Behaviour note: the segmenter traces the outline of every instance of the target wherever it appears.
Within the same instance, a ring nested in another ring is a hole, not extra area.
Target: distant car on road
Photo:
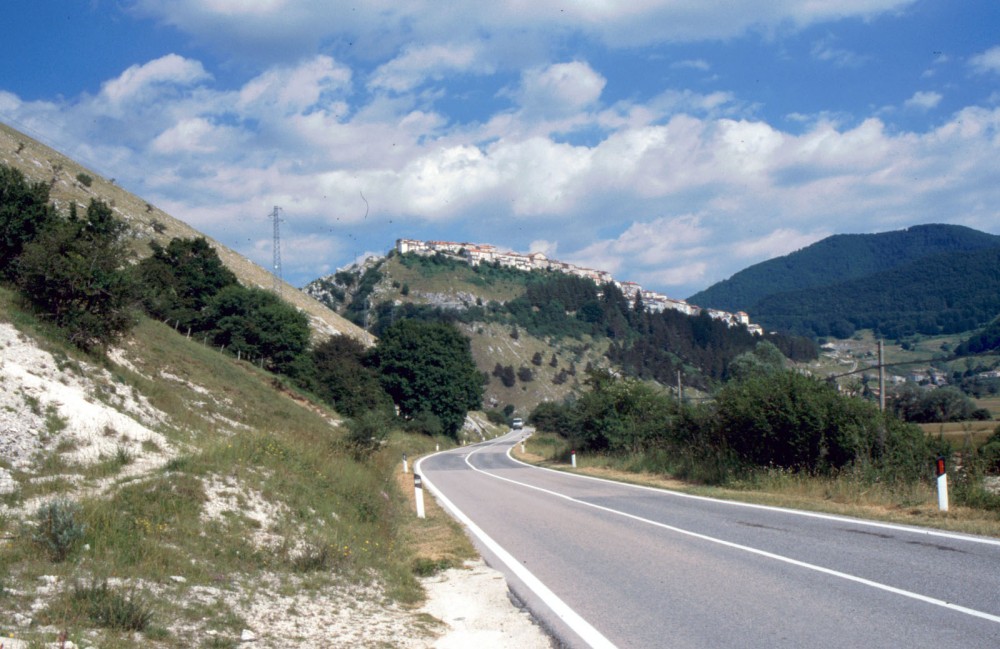
[[[523,422],[522,418],[514,418],[512,421],[512,429],[516,430],[524,428],[523,427]]]

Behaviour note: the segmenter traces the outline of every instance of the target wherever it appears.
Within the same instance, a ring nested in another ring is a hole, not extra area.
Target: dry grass
[[[400,470],[396,474],[397,483],[405,498],[411,516],[407,517],[403,523],[401,536],[407,540],[414,557],[414,572],[423,577],[440,570],[462,566],[465,561],[477,559],[478,554],[461,527],[451,516],[440,507],[427,488],[423,489],[425,513],[425,519],[417,519],[414,480],[412,471],[405,474]]]
[[[921,484],[901,488],[867,484],[846,477],[832,478],[819,478],[783,472],[779,472],[738,488],[710,487],[688,483],[664,475],[624,471],[612,467],[613,460],[603,456],[578,456],[577,468],[550,459],[545,453],[552,446],[533,443],[534,436],[527,443],[527,452],[523,454],[517,444],[512,454],[527,463],[626,483],[647,486],[715,498],[903,524],[931,527],[945,530],[1000,538],[1000,518],[997,513],[964,507],[951,506],[948,512],[938,511],[936,491],[929,485]]]
[[[134,237],[133,248],[139,256],[149,255],[150,240],[166,245],[172,237],[191,238],[204,235],[185,223],[115,184],[114,179],[105,178],[35,140],[5,125],[0,122],[0,162],[18,169],[31,181],[50,183],[50,198],[63,211],[72,202],[85,206],[94,198],[110,204],[117,216],[129,223]],[[337,333],[349,335],[371,344],[373,337],[293,286],[283,283],[281,290],[282,298],[308,315],[315,334],[323,337]],[[207,237],[226,266],[236,274],[242,284],[269,289],[273,286],[273,275],[244,256]],[[94,180],[88,187],[76,180],[80,172],[91,176]],[[267,222],[262,218],[262,233]]]
[[[996,421],[973,421],[971,422],[957,422],[926,424],[919,424],[920,428],[928,435],[934,437],[940,437],[950,442],[954,448],[959,449],[966,445],[981,446],[1000,426]]]

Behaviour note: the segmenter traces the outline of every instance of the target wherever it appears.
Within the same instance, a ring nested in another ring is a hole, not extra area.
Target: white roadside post
[[[523,436],[520,442],[521,446],[521,451],[523,455],[525,452],[525,439]]]
[[[407,455],[404,453],[402,456],[403,473],[405,474],[408,473],[408,464]]]
[[[571,463],[573,468],[577,468],[576,451],[572,449],[571,454]]]
[[[947,512],[949,508],[948,495],[947,476],[944,456],[939,456],[936,463],[937,485],[939,510]]]
[[[414,484],[417,518],[425,518],[425,511],[424,504],[422,483],[420,475],[414,472]]]

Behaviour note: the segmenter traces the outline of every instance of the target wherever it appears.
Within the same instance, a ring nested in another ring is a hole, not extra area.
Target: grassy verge
[[[846,475],[830,478],[817,477],[782,471],[774,471],[758,474],[753,480],[735,483],[725,487],[711,487],[684,482],[665,475],[634,470],[635,459],[602,455],[577,454],[577,469],[561,460],[567,452],[565,441],[557,436],[543,433],[530,436],[522,454],[520,445],[514,446],[514,455],[524,461],[541,466],[624,482],[678,491],[702,496],[905,524],[931,527],[952,531],[1000,537],[1000,514],[994,511],[952,506],[945,512],[938,511],[936,491],[931,484],[889,485],[868,483]]]
[[[18,472],[19,491],[4,496],[5,513],[0,514],[0,636],[14,635],[37,647],[53,642],[61,633],[79,646],[128,647],[138,642],[155,647],[235,647],[248,624],[248,601],[274,593],[327,593],[345,587],[363,600],[331,601],[330,606],[381,608],[385,602],[416,603],[424,596],[417,577],[476,555],[461,530],[427,498],[428,518],[418,522],[412,514],[412,474],[408,490],[400,483],[399,460],[402,450],[414,458],[433,449],[436,440],[395,433],[385,449],[362,461],[346,450],[337,414],[250,364],[235,361],[152,321],[143,320],[125,349],[126,364],[104,363],[118,392],[96,385],[94,399],[110,402],[123,391],[140,397],[164,416],[152,426],[170,448],[133,447],[88,465],[69,462],[63,454],[73,450],[72,422],[52,421],[53,446],[37,471]],[[13,321],[42,340],[42,346],[84,375],[103,362],[78,354],[20,310],[8,295],[0,295],[0,319]],[[56,501],[69,503],[53,516],[52,532],[40,536],[34,503]],[[164,457],[138,474],[122,471],[144,460],[146,452]]]

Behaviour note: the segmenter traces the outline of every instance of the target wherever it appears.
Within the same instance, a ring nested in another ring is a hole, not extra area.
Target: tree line
[[[876,405],[860,399],[843,396],[825,382],[785,368],[783,355],[771,343],[763,342],[735,359],[733,378],[717,391],[711,401],[697,404],[678,403],[677,398],[635,378],[619,379],[602,370],[587,372],[588,391],[575,400],[560,404],[548,402],[539,405],[528,418],[538,428],[565,436],[574,450],[628,455],[638,467],[707,482],[720,483],[764,469],[780,469],[825,476],[853,470],[863,479],[911,481],[926,477],[933,458],[939,450],[917,427],[889,414],[880,413]]]
[[[384,435],[397,409],[410,428],[456,438],[468,410],[480,407],[484,377],[476,370],[467,339],[446,322],[401,321],[389,327],[374,348],[366,349],[357,341],[341,335],[313,345],[307,316],[265,289],[242,286],[205,238],[174,238],[165,245],[150,242],[151,254],[137,262],[128,244],[128,227],[106,203],[93,199],[82,215],[74,203],[63,216],[50,204],[48,184],[28,182],[20,171],[0,164],[0,278],[14,287],[40,319],[52,322],[73,345],[97,354],[127,336],[142,314],[163,321],[182,333],[289,379],[295,386],[313,393],[350,418],[358,440],[369,443],[372,429]]]

